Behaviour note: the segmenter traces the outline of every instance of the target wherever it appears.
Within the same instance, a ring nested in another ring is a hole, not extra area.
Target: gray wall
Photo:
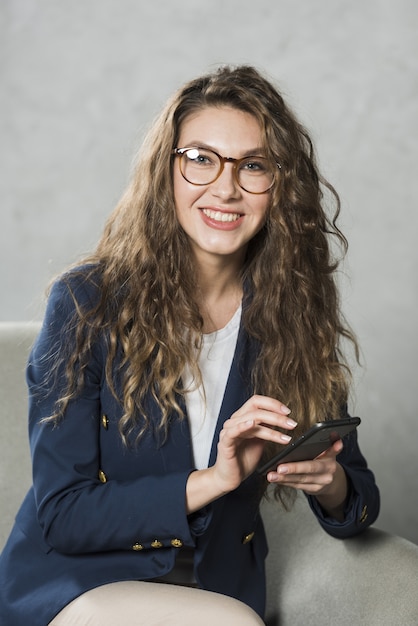
[[[43,291],[51,277],[92,247],[126,183],[134,151],[145,128],[167,96],[183,81],[222,62],[249,62],[268,72],[276,80],[316,141],[323,171],[338,189],[343,200],[342,227],[352,245],[341,275],[344,309],[362,344],[365,367],[356,374],[356,400],[352,411],[362,414],[362,446],[371,464],[379,467],[378,479],[382,486],[383,506],[378,525],[418,541],[418,509],[412,520],[403,515],[403,501],[412,497],[418,503],[418,430],[415,394],[418,387],[416,313],[418,302],[417,276],[418,162],[417,112],[418,4],[415,0],[341,0],[213,0],[203,3],[190,0],[141,2],[137,0],[2,0],[0,5],[1,123],[0,202],[0,320],[40,319],[44,308]]]

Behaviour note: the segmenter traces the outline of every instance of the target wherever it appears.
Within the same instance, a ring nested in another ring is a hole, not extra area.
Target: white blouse
[[[225,327],[214,332],[203,335],[203,344],[199,359],[199,365],[202,376],[203,385],[198,388],[194,388],[194,381],[188,368],[184,372],[183,379],[184,389],[189,390],[186,394],[186,405],[191,433],[194,461],[196,469],[203,469],[208,467],[210,452],[215,429],[221,406],[235,350],[241,318],[242,306],[240,305],[234,315]]]

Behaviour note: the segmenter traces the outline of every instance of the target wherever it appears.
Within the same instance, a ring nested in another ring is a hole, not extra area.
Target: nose
[[[241,189],[237,181],[235,173],[235,167],[233,163],[225,163],[222,171],[218,178],[210,185],[212,193],[216,196],[225,199],[240,197]]]

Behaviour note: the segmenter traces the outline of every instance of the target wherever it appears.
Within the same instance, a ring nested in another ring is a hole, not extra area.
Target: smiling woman
[[[56,280],[50,291],[44,323],[32,350],[27,369],[29,389],[29,427],[34,483],[23,503],[0,561],[0,622],[7,624],[102,626],[123,622],[126,626],[196,624],[261,625],[265,607],[265,559],[268,547],[258,505],[269,483],[274,484],[277,496],[289,505],[295,492],[302,488],[319,523],[329,534],[342,538],[358,534],[377,518],[380,495],[353,433],[311,461],[289,462],[262,476],[255,470],[283,445],[318,421],[347,415],[348,369],[340,349],[341,339],[356,341],[340,315],[334,273],[338,263],[330,254],[330,237],[345,247],[346,243],[336,224],[339,208],[338,196],[318,172],[309,135],[292,114],[275,87],[252,67],[224,68],[189,82],[174,94],[145,139],[129,186],[110,218],[95,251]],[[329,216],[322,200],[326,188],[336,204]]]

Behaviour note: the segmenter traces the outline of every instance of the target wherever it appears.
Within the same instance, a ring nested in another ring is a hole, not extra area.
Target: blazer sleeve
[[[74,341],[73,334],[67,323],[74,313],[74,294],[78,302],[88,299],[89,289],[81,285],[69,287],[62,279],[56,283],[51,292],[42,328],[32,351],[27,368],[27,379],[29,390],[29,431],[33,470],[33,482],[38,518],[46,543],[60,552],[69,554],[123,550],[131,550],[135,545],[144,550],[158,541],[161,546],[183,545],[193,546],[197,535],[205,530],[210,517],[209,508],[188,518],[186,510],[185,497],[186,483],[191,469],[183,469],[162,475],[143,474],[128,480],[113,480],[103,483],[99,480],[100,456],[99,442],[100,390],[103,380],[103,346],[98,342],[93,347],[82,391],[76,399],[70,402],[61,421],[56,425],[40,421],[51,414],[63,388],[64,375],[63,366],[52,372],[53,359],[65,343]],[[55,382],[47,384],[48,379]]]
[[[380,495],[372,471],[368,468],[367,463],[359,448],[357,429],[344,438],[344,448],[338,456],[337,460],[346,472],[350,490],[345,512],[345,518],[342,523],[326,515],[314,496],[307,496],[310,505],[320,524],[327,533],[337,538],[346,538],[358,534],[373,523],[378,516],[380,505]]]

